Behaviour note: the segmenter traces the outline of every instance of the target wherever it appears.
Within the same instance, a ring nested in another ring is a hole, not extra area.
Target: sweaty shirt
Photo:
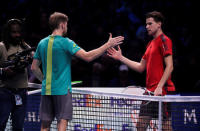
[[[71,86],[71,58],[77,51],[81,49],[76,43],[68,38],[65,38],[61,36],[52,36],[50,35],[39,42],[34,58],[40,60],[42,63],[42,68],[44,77],[42,83],[42,95],[64,95],[68,93],[68,90],[72,91]],[[51,37],[51,42],[49,41],[50,39]]]
[[[157,87],[157,86],[163,75],[165,67],[164,61],[164,57],[174,54],[172,52],[172,42],[165,34],[161,34],[156,38],[149,42],[145,53],[142,58],[145,60],[146,60],[146,85],[147,89],[153,92]],[[172,81],[171,80],[171,76],[170,76],[165,84],[163,88],[163,94],[166,94],[166,91],[175,91],[175,87]]]

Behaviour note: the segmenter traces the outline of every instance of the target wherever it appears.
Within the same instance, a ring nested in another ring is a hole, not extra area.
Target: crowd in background
[[[65,13],[69,16],[68,33],[67,37],[72,39],[81,47],[87,50],[90,50],[98,47],[105,42],[109,36],[109,32],[113,33],[113,36],[122,35],[126,38],[121,47],[125,56],[133,60],[140,61],[141,58],[146,48],[147,43],[151,39],[147,36],[145,28],[145,15],[147,12],[156,10],[162,12],[166,19],[163,30],[172,40],[173,44],[174,66],[174,70],[172,74],[172,79],[174,82],[178,92],[200,92],[200,62],[199,64],[200,56],[200,46],[194,39],[192,30],[194,27],[194,20],[193,16],[194,12],[194,6],[191,0],[174,1],[168,0],[153,0],[155,1],[147,0],[61,0],[57,1],[51,0],[41,0],[37,1],[31,0],[10,0],[4,1],[0,4],[0,31],[8,19],[13,18],[17,18],[23,21],[24,29],[24,36],[28,44],[35,48],[39,41],[50,34],[50,31],[48,25],[48,18],[51,13],[57,11]],[[91,63],[87,63],[79,59],[74,57],[72,61],[72,81],[81,80],[84,82],[78,86],[91,87],[125,87],[131,85],[145,86],[145,74],[140,74],[132,70],[104,54],[103,56]],[[32,82],[38,82],[36,79]]]

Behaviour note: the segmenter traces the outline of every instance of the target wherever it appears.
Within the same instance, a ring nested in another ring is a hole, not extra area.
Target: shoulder
[[[48,43],[49,39],[49,35],[48,37],[46,37],[40,40],[38,44],[38,46],[45,45],[43,44]]]
[[[68,43],[74,43],[74,41],[67,37],[61,37],[62,40]]]
[[[4,44],[3,42],[0,42],[0,45],[1,47],[5,45]]]
[[[0,46],[1,50],[3,48],[5,48],[5,44],[2,42],[0,42]]]
[[[0,61],[5,60],[6,60],[7,56],[7,50],[3,42],[0,42]]]
[[[46,37],[42,39],[41,39],[39,43],[43,43],[49,40],[49,36]]]
[[[163,43],[170,42],[171,42],[171,40],[167,35],[163,34],[162,35],[161,33],[160,38]]]

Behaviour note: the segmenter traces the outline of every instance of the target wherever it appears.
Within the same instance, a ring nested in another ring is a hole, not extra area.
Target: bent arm
[[[33,73],[36,77],[36,78],[42,82],[43,78],[43,75],[39,67],[41,63],[39,60],[35,59],[34,58],[31,66],[31,69]]]
[[[96,49],[92,50],[88,52],[87,53],[84,49],[80,49],[77,53],[76,51],[75,55],[76,56],[88,62],[89,62],[97,58],[103,54],[107,49],[108,48],[109,48],[107,44],[105,44],[100,47]]]
[[[121,44],[124,39],[124,37],[120,36],[119,36],[112,38],[112,34],[110,32],[110,36],[108,41],[103,45],[96,49],[86,52],[86,51],[82,49],[77,52],[76,53],[75,55],[80,58],[84,60],[89,62],[97,58],[103,54],[108,48],[113,47],[117,45]]]
[[[136,71],[141,73],[145,70],[146,66],[146,61],[143,59],[142,58],[140,62],[136,62],[131,60],[127,58],[122,55],[122,50],[121,52],[120,46],[118,46],[118,50],[114,48],[110,48],[107,50],[108,54],[107,52],[108,56],[109,56],[115,59],[120,61],[125,64],[132,69]]]
[[[136,71],[141,73],[145,70],[146,66],[146,61],[143,59],[142,58],[140,62],[133,61],[123,56],[120,58],[120,61],[125,64],[132,69]]]

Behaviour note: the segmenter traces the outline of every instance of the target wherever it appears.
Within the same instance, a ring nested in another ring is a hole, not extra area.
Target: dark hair
[[[161,12],[155,11],[153,11],[146,14],[146,19],[149,18],[153,18],[156,22],[160,22],[163,23],[164,21],[164,17]]]
[[[18,19],[10,19],[10,21],[9,19],[5,25],[4,25],[2,33],[2,40],[5,45],[6,49],[8,50],[10,46],[11,40],[10,31],[11,33],[11,26],[16,24],[20,26],[21,30],[22,28],[22,21]],[[19,44],[24,44],[23,43],[23,41],[22,38]],[[24,48],[23,45],[22,46],[22,48]]]
[[[58,28],[60,23],[63,22],[67,22],[68,20],[68,16],[62,13],[56,12],[55,12],[50,16],[49,20],[49,24],[50,28],[52,31]]]

